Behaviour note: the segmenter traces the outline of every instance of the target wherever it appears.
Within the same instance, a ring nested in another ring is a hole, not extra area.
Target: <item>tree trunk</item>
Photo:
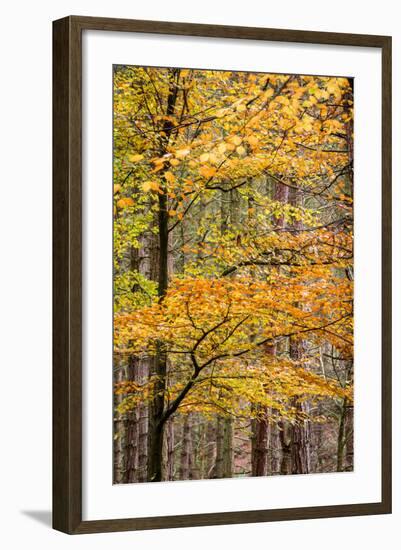
[[[348,402],[347,398],[344,398],[341,406],[337,442],[337,472],[346,471],[352,469],[353,465],[353,411]]]
[[[117,484],[124,483],[124,479],[126,464],[126,437],[127,429],[125,417],[118,414],[119,413],[114,413],[113,432],[114,430],[113,460],[113,482]],[[125,366],[126,364],[124,359],[115,354],[113,364],[114,369],[116,369],[114,376],[114,382],[118,383],[123,381],[126,379]],[[122,400],[122,396],[113,394],[113,406],[114,410],[119,405]]]
[[[271,427],[269,423],[269,407],[259,407],[259,414],[252,424],[253,429],[252,448],[252,476],[263,476],[268,475],[270,469],[268,461],[268,452],[271,441]],[[277,348],[275,343],[269,343],[264,346],[265,355],[271,356],[275,356],[277,352]]]
[[[214,477],[218,479],[223,478],[231,478],[232,476],[232,419],[218,416],[217,420],[216,435],[216,458],[215,473]]]
[[[268,474],[268,451],[270,436],[269,438],[270,432],[267,417],[263,418],[258,418],[253,420],[252,456],[252,476],[264,476]]]
[[[184,419],[182,440],[181,455],[180,463],[179,480],[186,480],[190,479],[191,453],[192,455],[192,444],[191,435],[192,419],[190,414],[186,414]]]
[[[291,429],[288,422],[282,421],[279,424],[279,434],[281,445],[282,454],[280,468],[280,475],[288,475],[292,473],[292,454],[291,450],[292,444]]]
[[[163,479],[170,481],[174,480],[174,451],[175,439],[174,418],[172,417],[166,424],[165,433],[166,431],[165,444],[165,448],[164,453],[165,457],[163,462],[164,466],[164,470]]]
[[[310,449],[311,435],[310,422],[305,419],[305,415],[309,412],[309,408],[307,402],[299,402],[296,398],[293,404],[296,409],[296,422],[292,427],[291,433],[292,441],[292,473],[297,474],[305,474],[310,473],[311,469]],[[304,349],[303,342],[290,339],[290,356],[293,361],[301,361]]]
[[[140,246],[138,253],[138,269],[139,273],[149,280],[153,281],[157,280],[158,250],[156,237],[153,232],[149,230],[141,237]],[[137,406],[138,426],[138,473],[137,477],[139,482],[145,482],[148,478],[147,474],[148,466],[148,447],[149,415],[149,405],[144,403]],[[138,358],[135,379],[141,385],[148,383],[150,374],[153,369],[154,358],[146,358]],[[149,208],[153,205],[150,202]]]
[[[123,479],[123,483],[132,483],[137,481],[138,461],[138,417],[137,412],[135,409],[127,413],[126,427],[125,448],[125,469]],[[131,355],[128,359],[127,379],[131,380],[135,379],[135,374],[137,362],[136,358]]]
[[[163,446],[164,423],[163,416],[165,404],[164,400],[166,387],[167,357],[162,342],[158,342],[156,355],[152,374],[154,378],[154,396],[150,407],[151,411],[149,426],[149,449],[148,472],[148,481],[157,482],[162,480]],[[159,302],[162,302],[167,291],[168,285],[168,261],[169,251],[168,210],[167,183],[165,180],[158,196],[158,227],[159,249],[158,282],[158,290]],[[166,115],[171,117],[174,113],[178,92],[177,81],[179,74],[179,69],[172,69],[169,74],[170,83],[167,104]],[[166,153],[171,131],[171,123],[167,120],[163,128],[164,136],[159,153],[160,157]]]
[[[337,472],[342,472],[344,468],[345,441],[345,431],[346,409],[346,399],[344,399],[341,408],[340,412],[338,433],[337,442]]]
[[[191,462],[190,467],[189,478],[196,480],[201,478],[201,470],[202,456],[203,450],[200,445],[202,444],[202,420],[197,413],[194,413],[193,418],[191,425],[191,432],[190,436],[191,440],[191,447],[192,451],[191,456]]]
[[[269,458],[269,471],[272,475],[276,475],[280,473],[280,449],[281,445],[280,440],[280,434],[278,425],[275,423],[270,426],[270,435]]]
[[[301,402],[296,398],[293,403],[297,410],[296,415],[296,423],[292,428],[292,473],[297,474],[305,474],[310,473],[311,469],[310,447],[311,441],[311,435],[310,422],[304,418],[309,413],[309,406],[307,402]],[[296,341],[290,337],[289,349],[290,347],[290,357],[293,361],[298,362],[302,360],[304,353],[304,341]],[[302,202],[302,198],[299,190],[291,190],[290,203],[295,206],[301,206]],[[298,230],[302,230],[303,226],[301,221],[294,222],[294,228]]]
[[[216,425],[212,420],[208,420],[206,434],[207,450],[205,460],[205,472],[204,477],[209,478],[214,477],[213,473],[215,469],[216,457],[216,446],[217,438]]]

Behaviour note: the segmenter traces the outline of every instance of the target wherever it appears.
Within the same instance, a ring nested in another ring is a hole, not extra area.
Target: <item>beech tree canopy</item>
[[[151,67],[114,66],[114,376],[115,414],[114,475],[115,483],[339,471],[353,468],[353,82],[348,78]]]

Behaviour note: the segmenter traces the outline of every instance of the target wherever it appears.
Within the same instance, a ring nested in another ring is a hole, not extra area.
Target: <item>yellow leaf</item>
[[[192,188],[194,185],[193,181],[189,179],[185,179],[184,182],[185,183],[184,188],[186,191],[192,189]]]
[[[209,159],[209,154],[207,153],[205,153],[200,156],[200,161],[203,162],[207,162]]]
[[[256,146],[259,142],[258,138],[256,136],[252,135],[251,135],[247,137],[248,144],[249,143],[254,146]]]
[[[176,215],[176,210],[169,210],[168,213],[168,215],[172,217]]]
[[[165,179],[170,183],[174,183],[176,179],[173,173],[169,171],[167,171],[164,175]]]
[[[242,146],[240,146],[236,148],[236,150],[238,154],[238,155],[242,156],[242,155],[246,154],[246,149]]]
[[[117,206],[120,208],[124,208],[130,206],[132,206],[134,203],[133,199],[129,197],[125,197],[127,198],[122,198],[118,201],[117,202]]]
[[[114,192],[114,194],[118,193],[120,191],[121,187],[121,185],[119,184],[114,184],[113,188]]]
[[[186,156],[190,153],[190,149],[186,148],[184,149],[178,150],[175,152],[175,156],[180,159],[184,158]]]
[[[225,150],[226,152],[226,148],[227,148],[225,143],[220,143],[218,147],[218,151],[220,154],[224,154]]]
[[[246,105],[242,104],[241,104],[237,106],[237,112],[244,112],[246,109]]]
[[[140,161],[145,157],[141,154],[137,154],[133,155],[128,155],[128,160],[133,163],[135,163]]]
[[[225,115],[227,111],[227,109],[223,109],[225,108],[221,109],[220,108],[217,112],[216,110],[216,117],[220,118],[221,117]]]
[[[170,163],[170,165],[174,166],[178,166],[180,162],[178,159],[174,158],[173,158],[169,161]]]
[[[233,136],[232,138],[231,136],[231,141],[233,144],[237,146],[241,144],[242,140],[240,136]]]
[[[142,183],[142,190],[145,192],[154,191],[158,192],[160,189],[159,185],[157,182],[153,181],[146,181]]]
[[[264,99],[267,99],[273,95],[274,91],[272,88],[268,88],[264,93]]]
[[[164,167],[164,163],[158,163],[154,166],[156,167],[151,171],[154,173],[155,173],[163,169]]]
[[[208,178],[213,177],[217,170],[214,167],[202,166],[199,171],[200,174],[205,177]]]

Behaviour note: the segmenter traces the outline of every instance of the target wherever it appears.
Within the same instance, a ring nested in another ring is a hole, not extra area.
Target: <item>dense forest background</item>
[[[352,81],[346,78],[122,66],[114,67],[114,483],[345,471],[353,469],[353,108]]]

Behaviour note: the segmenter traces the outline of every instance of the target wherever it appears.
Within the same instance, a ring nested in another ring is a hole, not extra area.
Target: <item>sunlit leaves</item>
[[[124,197],[126,198],[122,198],[117,201],[117,206],[122,209],[133,205],[134,203],[133,199],[130,197]]]
[[[352,356],[352,225],[351,152],[346,148],[352,120],[351,85],[349,79],[313,76],[237,73],[230,71],[179,70],[123,66],[114,72],[114,165],[115,353],[154,356],[161,345],[167,352],[172,374],[166,389],[166,400],[174,400],[193,373],[193,356],[203,369],[185,402],[186,409],[209,414],[218,411],[218,403],[234,415],[254,416],[256,404],[275,408],[277,417],[292,418],[291,398],[351,398],[352,391],[309,371],[307,361],[292,361],[288,352],[288,340],[306,337],[311,346],[330,343],[339,352]],[[169,237],[169,289],[161,303],[156,283],[132,266],[133,257],[142,266],[149,261],[149,241],[158,237],[160,213],[167,217]],[[120,413],[152,398],[156,378],[151,377],[146,383],[117,388],[125,398],[120,406]],[[176,95],[175,109],[167,110],[172,81]],[[272,341],[280,348],[273,358],[263,345]],[[287,189],[287,199],[273,196],[277,185]]]
[[[134,155],[128,155],[128,158],[129,162],[134,163],[136,163],[142,160],[145,157],[141,154],[136,154]]]
[[[158,182],[154,181],[144,181],[141,185],[143,191],[146,193],[150,191],[160,192],[160,187]]]

